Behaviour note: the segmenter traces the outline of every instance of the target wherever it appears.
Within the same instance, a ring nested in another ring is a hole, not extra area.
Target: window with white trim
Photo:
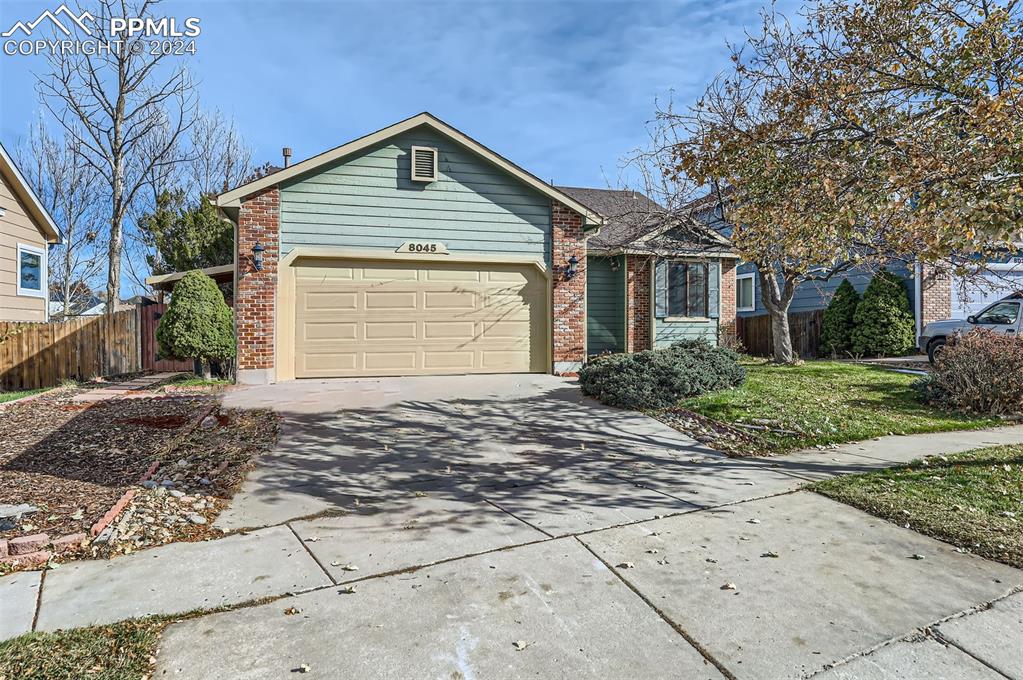
[[[668,292],[667,300],[668,304],[667,311],[669,317],[683,317],[706,318],[708,314],[708,267],[706,263],[673,261],[668,264],[667,276]]]
[[[17,244],[17,294],[23,296],[46,297],[46,254],[44,249],[24,244]]]
[[[736,275],[736,310],[742,312],[755,311],[755,274],[752,273]]]

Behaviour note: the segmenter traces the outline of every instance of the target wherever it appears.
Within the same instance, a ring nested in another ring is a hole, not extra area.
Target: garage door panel
[[[414,350],[404,351],[398,351],[378,352],[368,351],[364,353],[364,359],[363,368],[368,371],[377,371],[385,374],[400,371],[411,371],[417,369],[417,352]]]
[[[547,365],[547,281],[532,265],[483,265],[464,263],[350,263],[336,260],[331,268],[319,261],[315,267],[296,266],[296,316],[295,361],[296,377],[368,376],[490,372],[543,372]]]
[[[301,337],[308,341],[315,341],[356,340],[358,324],[354,322],[313,322],[307,321],[300,324]]]
[[[489,372],[514,372],[518,371],[517,367],[528,361],[530,352],[527,350],[486,350],[481,352],[481,358],[480,367],[482,371]]]
[[[479,270],[463,269],[435,269],[433,270],[425,270],[423,280],[434,283],[457,282],[463,283],[468,282],[480,282],[483,274]]]
[[[428,311],[439,310],[471,310],[476,309],[478,302],[479,295],[474,291],[426,291],[424,294],[424,310]]]
[[[397,322],[382,322],[368,321],[363,324],[365,331],[364,340],[415,340],[417,337],[417,327],[418,325],[416,321]]]
[[[447,371],[470,372],[475,368],[475,354],[473,350],[454,351],[446,350],[434,351],[424,350],[423,355],[423,368],[428,371]]]
[[[355,276],[354,269],[350,267],[330,267],[306,266],[296,270],[296,281],[306,282],[311,281],[321,282],[328,285],[335,282],[346,283],[354,280]]]
[[[522,320],[503,320],[495,322],[486,322],[482,324],[483,328],[482,336],[486,339],[503,340],[516,340],[525,337],[529,337],[531,324],[529,318]]]
[[[424,328],[423,339],[428,341],[431,340],[453,340],[472,341],[476,336],[476,322],[469,320],[465,321],[423,321]]]
[[[353,311],[357,309],[358,295],[354,292],[308,292],[304,294],[305,299],[300,302],[299,309],[303,307],[310,312],[316,313],[333,310],[344,311]]]
[[[299,363],[300,373],[309,374],[320,374],[324,372],[333,372],[344,371],[355,372],[358,368],[358,354],[354,352],[329,352],[320,354],[307,353],[299,356]]]
[[[363,295],[364,297],[366,310],[400,310],[415,311],[417,306],[417,295],[416,291],[400,292],[374,291],[366,291]]]
[[[419,277],[419,270],[412,268],[371,267],[373,268],[360,268],[361,280],[368,281],[417,281]]]

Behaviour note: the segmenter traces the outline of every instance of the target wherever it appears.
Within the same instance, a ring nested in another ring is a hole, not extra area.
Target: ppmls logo
[[[30,37],[37,27],[47,18],[55,28],[67,36],[71,37],[72,33],[59,18],[62,14],[66,21],[91,37],[93,33],[86,21],[95,22],[95,17],[90,13],[86,11],[80,15],[76,15],[63,3],[56,11],[45,10],[36,20],[27,23],[20,21],[16,22],[11,28],[0,35],[5,38],[9,38],[13,36],[19,31]]]
[[[45,10],[32,21],[18,21],[0,35],[4,39],[3,50],[6,55],[29,55],[50,52],[95,55],[129,50],[134,53],[147,53],[154,56],[196,54],[194,38],[201,34],[200,19],[193,17],[186,18],[180,25],[174,17],[111,17],[104,23],[87,11],[77,14],[62,3],[55,11]]]

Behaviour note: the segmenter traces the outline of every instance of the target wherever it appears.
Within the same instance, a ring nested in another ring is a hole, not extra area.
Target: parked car
[[[1019,335],[1022,317],[1021,310],[1023,303],[1023,292],[1016,292],[988,306],[975,315],[971,315],[965,320],[942,320],[926,324],[918,340],[918,346],[926,351],[932,364],[944,347],[954,336],[967,333],[975,328],[985,328],[1001,334]]]

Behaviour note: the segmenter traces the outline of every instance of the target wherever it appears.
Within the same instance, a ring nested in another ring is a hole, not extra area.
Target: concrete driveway
[[[637,413],[608,408],[582,396],[573,381],[542,375],[499,375],[358,380],[300,381],[230,393],[226,406],[275,408],[284,418],[281,442],[273,455],[266,456],[217,524],[227,530],[267,526],[302,517],[342,511],[364,518],[382,512],[403,522],[408,514],[445,518],[431,523],[449,527],[456,520],[464,533],[491,515],[507,517],[506,510],[546,537],[572,534],[793,489],[799,484],[790,477],[754,466],[733,466],[728,459],[655,420]],[[713,462],[717,464],[713,475],[682,475],[672,487],[653,492],[622,477],[640,471]],[[346,526],[356,520],[351,516],[336,522]]]

